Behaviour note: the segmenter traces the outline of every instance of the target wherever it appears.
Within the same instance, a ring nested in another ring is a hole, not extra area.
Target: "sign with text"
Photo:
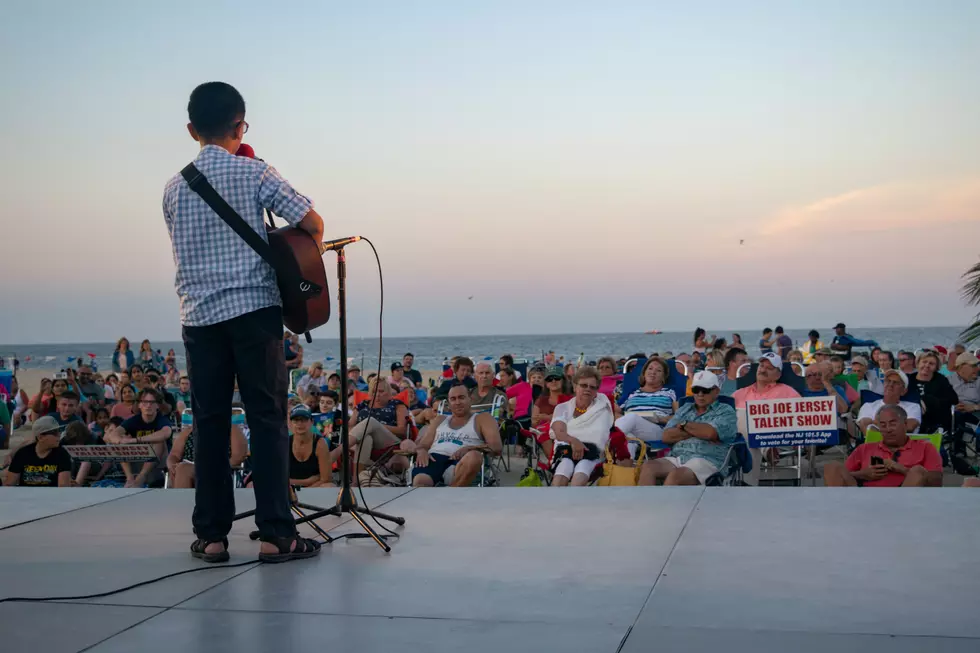
[[[823,445],[833,445],[838,443],[838,421],[836,409],[836,399],[832,397],[799,398],[752,401],[746,401],[747,433],[748,446],[752,448],[769,447]]]
[[[72,458],[81,461],[144,462],[158,459],[151,445],[146,443],[133,443],[131,444],[107,445],[67,445],[63,447]]]

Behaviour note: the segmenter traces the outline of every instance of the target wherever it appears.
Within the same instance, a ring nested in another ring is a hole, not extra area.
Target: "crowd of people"
[[[748,401],[823,396],[835,398],[842,445],[849,447],[847,459],[824,464],[825,485],[924,486],[941,484],[944,463],[968,478],[965,485],[979,485],[968,452],[975,453],[980,404],[977,357],[960,344],[893,353],[850,335],[840,323],[829,346],[815,329],[798,348],[780,327],[764,330],[758,342],[759,356],[751,356],[739,333],[722,339],[696,329],[689,350],[565,362],[550,352],[541,362],[516,361],[509,353],[494,362],[460,356],[448,361],[441,378],[425,381],[410,352],[388,366],[387,374],[363,376],[357,364],[348,369],[347,397],[341,398],[341,376],[318,360],[304,368],[303,350],[295,334],[285,334],[284,357],[293,381],[288,401],[291,485],[304,488],[335,484],[340,464],[339,437],[345,409],[349,420],[353,479],[360,484],[471,485],[488,462],[509,445],[530,462],[525,474],[541,474],[554,486],[591,484],[602,472],[609,450],[617,466],[635,466],[637,485],[696,485],[722,474],[730,448],[745,432],[743,411]],[[145,339],[136,353],[122,337],[112,356],[112,372],[102,375],[84,362],[44,380],[32,398],[14,383],[0,418],[7,431],[30,422],[33,436],[7,455],[3,485],[194,487],[194,441],[191,379],[179,371],[174,350],[162,355]],[[59,445],[149,444],[153,456],[144,463],[74,461]],[[229,464],[248,485],[249,454],[246,407],[237,392],[233,395]],[[753,470],[744,481],[757,484],[762,465],[779,465],[779,449],[752,449]],[[918,435],[944,433],[940,449]],[[636,460],[637,443],[644,443],[651,453],[643,461]]]

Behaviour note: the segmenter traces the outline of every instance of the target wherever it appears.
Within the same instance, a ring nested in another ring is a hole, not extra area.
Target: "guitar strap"
[[[296,276],[286,268],[273,248],[225,201],[193,163],[189,163],[181,172],[190,189],[199,195],[210,208],[256,252],[276,272],[281,292],[288,292],[294,295],[297,288],[304,297],[311,297],[319,295],[322,289],[319,285],[310,281],[300,278],[298,283],[289,283],[290,278]]]

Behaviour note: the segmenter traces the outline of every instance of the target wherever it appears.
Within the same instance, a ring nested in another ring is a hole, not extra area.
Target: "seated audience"
[[[50,386],[45,385],[46,379],[42,379],[41,390],[31,400],[30,408],[35,417],[52,414],[57,411],[57,398],[69,389],[67,378],[57,378],[50,382]]]
[[[194,464],[195,456],[195,442],[192,425],[182,429],[174,439],[172,448],[166,462],[170,478],[169,486],[173,488],[184,489],[195,487],[196,480]],[[248,455],[248,445],[244,433],[238,425],[232,425],[230,436],[229,464],[232,469],[238,468]]]
[[[452,376],[444,381],[434,394],[434,400],[441,400],[447,398],[449,390],[454,386],[458,384],[463,384],[469,391],[476,387],[476,382],[472,377],[474,369],[474,363],[470,358],[464,357],[457,357],[452,364]]]
[[[287,370],[297,369],[302,367],[303,359],[303,349],[299,342],[299,338],[298,334],[294,334],[287,331],[284,335],[284,347],[285,363]]]
[[[31,446],[23,446],[13,455],[4,480],[4,486],[59,487],[70,487],[72,463],[70,456],[60,445],[61,426],[53,416],[41,416],[32,424],[32,432],[35,440]]]
[[[962,353],[955,360],[954,374],[949,378],[951,385],[959,400],[955,408],[958,413],[964,413],[968,423],[976,424],[980,416],[975,414],[980,412],[980,380],[978,380],[978,370],[980,370],[980,361],[974,354]]]
[[[739,375],[739,369],[751,360],[744,350],[733,346],[725,355],[724,362],[725,371],[724,375],[721,379],[721,394],[728,396],[732,396],[737,389],[737,377],[748,373],[750,367],[746,366]]]
[[[514,375],[519,382],[522,378],[521,373],[513,367],[514,363],[514,357],[509,354],[502,355],[498,361],[499,369],[501,372],[505,370],[512,370]],[[500,372],[498,372],[495,379],[500,380]]]
[[[356,390],[363,392],[368,391],[368,382],[363,379],[359,366],[353,364],[348,370],[348,386],[353,385]]]
[[[922,419],[921,409],[918,403],[900,400],[908,389],[909,379],[901,370],[887,369],[884,374],[882,399],[862,405],[859,413],[857,422],[861,432],[866,432],[869,425],[873,423],[878,412],[884,405],[900,405],[907,416],[908,421],[906,425],[907,432],[917,433]]]
[[[79,416],[79,395],[69,389],[57,397],[56,407],[56,411],[50,415],[56,419],[56,420],[62,428],[73,422],[79,422],[84,423],[83,419]]]
[[[573,379],[575,398],[556,406],[550,427],[551,436],[554,441],[553,486],[586,486],[595,468],[604,458],[604,451],[614,420],[613,407],[607,395],[599,393],[600,375],[594,367],[585,366],[578,371]]]
[[[303,405],[292,408],[290,415],[290,432],[289,477],[291,486],[304,487],[325,487],[332,486],[332,467],[340,452],[338,448],[335,455],[331,453],[329,440],[315,434],[312,427],[312,413]]]
[[[124,419],[128,419],[137,414],[136,393],[131,384],[119,385],[119,399],[112,407],[110,413],[110,417],[118,417]]]
[[[413,368],[414,362],[414,355],[411,353],[407,353],[403,356],[402,363],[405,376],[411,381],[415,388],[421,388],[423,384],[423,379],[421,373],[417,370]]]
[[[86,461],[79,462],[73,459],[71,474],[73,487],[82,487],[99,480],[104,476],[111,466],[110,464],[103,464]],[[81,422],[73,422],[64,428],[64,434],[61,439],[61,446],[92,445],[100,445],[104,444],[103,438],[98,437]]]
[[[917,372],[916,358],[913,352],[905,350],[898,351],[898,359],[899,369],[905,373],[909,378]]]
[[[922,404],[924,407],[920,432],[927,433],[935,433],[941,428],[948,433],[952,431],[952,409],[960,401],[948,378],[938,373],[941,363],[936,352],[927,350],[919,355],[916,366],[917,370],[915,374],[908,377],[909,386],[918,390]]]
[[[824,469],[825,485],[829,487],[861,486],[874,487],[921,487],[942,485],[942,462],[939,453],[929,441],[909,438],[906,427],[909,417],[900,405],[890,404],[881,407],[875,414],[875,422],[882,435],[882,442],[861,444],[850,454],[845,463],[828,462]]]
[[[869,381],[869,390],[879,394],[883,394],[883,387],[886,372],[895,368],[895,361],[894,356],[890,351],[878,350],[876,361],[877,367],[870,376]]]
[[[746,401],[796,398],[800,396],[798,392],[788,385],[779,382],[782,372],[782,359],[776,353],[766,353],[759,358],[759,362],[756,372],[756,380],[754,384],[747,386],[736,391],[733,395],[737,408],[745,408]]]
[[[125,487],[143,487],[149,485],[161,485],[163,480],[162,466],[167,456],[167,442],[172,434],[171,422],[159,412],[162,401],[159,394],[156,390],[148,388],[141,391],[138,396],[139,413],[125,420],[120,426],[108,431],[104,439],[107,444],[150,443],[159,460],[145,462],[138,473],[133,473],[133,463],[120,463],[126,478]]]
[[[616,362],[612,357],[606,356],[598,360],[596,368],[601,378],[601,382],[599,388],[599,392],[608,396],[613,399],[617,393],[617,389],[620,385],[622,381],[622,375],[617,373],[617,367]]]
[[[191,389],[189,377],[184,375],[179,378],[177,390],[174,394],[174,396],[177,402],[176,411],[178,414],[182,414],[184,410],[192,407],[191,398]]]
[[[805,369],[805,375],[806,386],[802,396],[807,397],[824,396],[836,398],[837,409],[838,415],[847,412],[849,405],[845,397],[845,389],[834,385],[832,381],[833,377],[833,370],[828,362],[814,362]]]
[[[460,384],[450,388],[447,401],[450,412],[449,416],[440,415],[432,423],[416,447],[416,465],[411,480],[414,487],[432,487],[438,482],[455,487],[471,486],[481,470],[484,452],[490,452],[498,456],[502,450],[498,424],[488,412],[473,413],[470,394],[464,385]],[[491,368],[489,370],[491,382],[493,377]]]
[[[508,414],[508,404],[506,391],[494,385],[494,374],[492,365],[488,362],[482,361],[476,365],[474,373],[477,386],[470,390],[471,406],[484,407],[492,406],[496,398],[500,396],[502,403],[498,415],[493,416],[499,420],[506,419]]]
[[[623,416],[616,420],[615,425],[626,435],[635,437],[646,442],[662,440],[663,429],[677,410],[677,398],[673,389],[664,386],[669,369],[666,361],[658,357],[648,358],[641,370],[639,378],[641,384],[637,390],[630,394],[622,406]]]
[[[850,366],[852,374],[856,376],[858,381],[857,389],[859,393],[864,390],[870,390],[869,377],[869,363],[866,357],[859,355],[852,357]]]
[[[663,442],[672,445],[668,457],[646,461],[640,471],[639,485],[652,485],[661,480],[667,485],[694,485],[703,484],[707,478],[719,471],[724,463],[729,447],[737,438],[737,420],[735,411],[731,406],[717,401],[720,391],[718,376],[705,370],[696,374],[692,382],[693,401],[680,406],[673,418],[669,421],[663,435]]]
[[[408,409],[403,402],[393,398],[391,387],[385,380],[376,376],[371,379],[367,392],[372,398],[363,401],[357,405],[351,418],[353,425],[350,431],[350,437],[356,449],[357,473],[365,471],[379,452],[394,448],[399,448],[409,435]],[[408,459],[400,455],[394,455],[387,464],[388,470],[396,475],[402,474],[409,466]]]
[[[857,389],[858,379],[856,375],[846,373],[844,358],[836,354],[830,357],[829,364],[831,368],[833,384],[843,389],[845,398],[850,406],[861,398]]]
[[[319,389],[323,382],[323,363],[318,361],[311,364],[306,374],[303,375],[295,387],[297,393],[304,399],[311,388]]]
[[[966,353],[966,349],[964,343],[956,343],[948,350],[946,365],[942,368],[941,373],[945,376],[950,377],[955,374],[958,358],[961,354]]]
[[[395,388],[400,392],[407,389],[414,390],[415,386],[411,379],[406,377],[403,364],[399,362],[393,362],[390,367],[390,371],[391,373],[387,380],[389,384]]]

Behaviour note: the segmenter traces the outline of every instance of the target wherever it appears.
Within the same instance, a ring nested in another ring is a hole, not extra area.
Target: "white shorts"
[[[695,457],[682,464],[678,457],[664,457],[663,460],[668,462],[677,468],[686,468],[691,470],[696,476],[700,484],[704,484],[707,478],[719,471],[713,464],[705,459]]]
[[[663,427],[646,419],[640,414],[636,412],[630,412],[616,420],[615,425],[618,428],[626,435],[635,437],[645,442],[654,441],[662,441],[663,437]]]
[[[591,476],[595,468],[600,462],[600,460],[589,460],[583,459],[575,463],[571,458],[565,458],[559,460],[554,476],[562,476],[571,480],[573,474],[583,474],[588,478]]]

